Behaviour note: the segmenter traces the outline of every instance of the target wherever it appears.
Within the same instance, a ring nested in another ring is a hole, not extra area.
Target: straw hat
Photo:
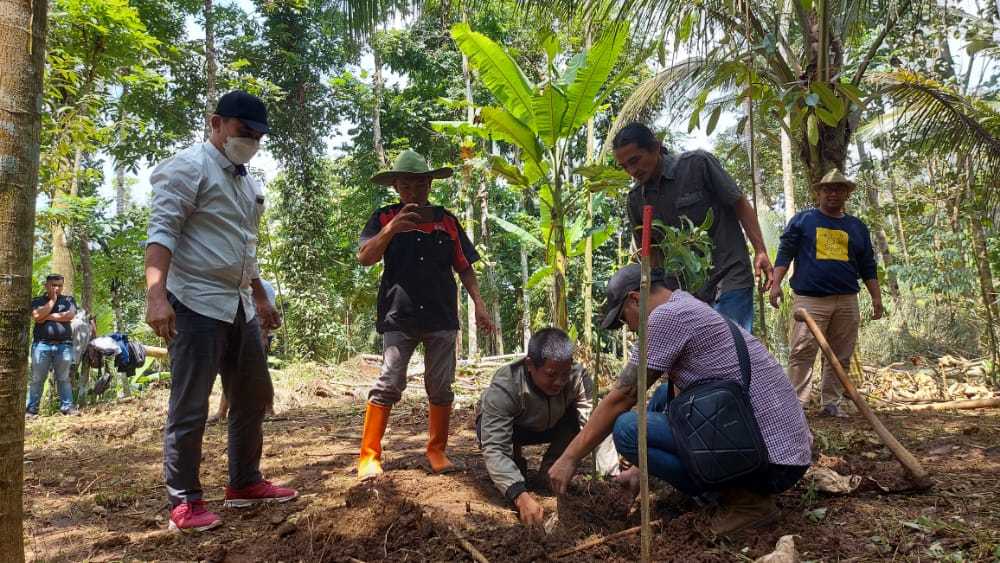
[[[422,176],[437,179],[450,177],[453,173],[453,169],[449,167],[430,169],[426,160],[423,156],[412,150],[405,150],[397,156],[390,170],[380,172],[371,178],[372,182],[384,185],[391,186],[396,179],[403,176]]]

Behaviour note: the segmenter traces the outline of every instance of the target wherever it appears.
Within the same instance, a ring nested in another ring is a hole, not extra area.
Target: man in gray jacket
[[[556,328],[546,328],[534,334],[529,342],[527,357],[498,370],[480,400],[480,414],[477,420],[477,433],[489,475],[502,494],[518,508],[521,522],[527,525],[541,525],[543,518],[543,508],[528,491],[525,483],[526,463],[521,451],[524,445],[550,444],[542,460],[539,474],[544,475],[549,467],[562,453],[586,422],[592,408],[590,380],[583,368],[572,360],[574,347],[566,333]]]

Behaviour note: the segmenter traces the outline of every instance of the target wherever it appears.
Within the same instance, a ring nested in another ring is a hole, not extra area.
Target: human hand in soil
[[[417,225],[420,220],[420,216],[416,211],[419,205],[414,203],[404,205],[398,214],[388,223],[387,227],[393,235],[407,231],[415,230],[419,227]]]
[[[519,511],[519,515],[521,523],[527,526],[542,526],[544,518],[544,511],[542,507],[529,492],[522,492],[515,500],[515,504]]]
[[[548,474],[552,491],[559,495],[565,494],[569,484],[576,471],[577,462],[563,455],[555,462],[549,470]]]
[[[615,476],[614,481],[620,484],[626,488],[632,496],[633,498],[639,494],[640,486],[640,474],[638,466],[633,466]]]

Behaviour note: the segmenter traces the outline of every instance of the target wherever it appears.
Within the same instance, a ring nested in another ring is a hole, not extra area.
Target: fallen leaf
[[[811,510],[805,512],[805,515],[808,520],[813,523],[818,523],[825,519],[828,509],[827,507],[822,507]]]
[[[855,491],[860,485],[862,481],[862,477],[857,475],[842,475],[831,469],[824,467],[820,467],[812,466],[807,472],[805,477],[811,480],[819,492],[820,491],[833,494],[849,494]]]
[[[946,444],[934,448],[929,450],[928,454],[936,456],[947,454],[951,451],[952,447],[951,445]]]
[[[785,535],[780,538],[777,543],[774,551],[755,560],[754,563],[799,563],[800,559],[799,555],[795,547],[793,535]]]

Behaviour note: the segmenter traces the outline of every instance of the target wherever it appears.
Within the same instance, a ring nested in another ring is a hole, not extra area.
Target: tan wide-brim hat
[[[405,150],[397,156],[390,170],[380,172],[371,178],[372,182],[384,185],[391,186],[397,178],[407,176],[422,176],[437,179],[449,178],[453,173],[453,169],[449,167],[430,169],[425,158],[414,150]]]
[[[856,184],[850,180],[841,172],[835,168],[825,174],[820,181],[813,184],[812,188],[817,191],[825,185],[841,185],[846,187],[851,191],[856,190]]]

